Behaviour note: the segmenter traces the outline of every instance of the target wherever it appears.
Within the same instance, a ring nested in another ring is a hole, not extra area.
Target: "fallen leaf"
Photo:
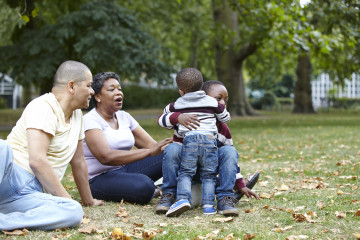
[[[268,185],[268,181],[261,181],[260,183],[259,181],[259,186],[264,187]]]
[[[81,222],[81,224],[88,224],[91,220],[92,219],[84,218],[83,218]]]
[[[339,190],[337,192],[338,195],[343,195],[345,193],[343,191]]]
[[[27,235],[29,231],[26,229],[22,229],[22,230],[6,231],[2,231],[5,235],[18,236],[23,236]]]
[[[318,208],[322,209],[326,206],[325,205],[322,201],[318,201],[316,205]]]
[[[353,235],[355,236],[357,240],[360,240],[360,233],[354,233]]]
[[[126,236],[121,228],[114,228],[112,233],[111,234],[111,239],[116,240],[130,240],[131,238],[130,236]]]
[[[92,234],[97,233],[98,229],[97,230],[96,226],[91,225],[89,226],[88,226],[84,228],[79,229],[78,231],[81,233],[88,234]]]
[[[245,233],[243,240],[250,240],[254,238],[255,238],[256,234],[255,232],[253,235],[252,235],[248,233]]]
[[[306,235],[292,235],[290,236],[289,236],[285,239],[288,240],[294,240],[302,239],[306,239],[310,238]]]
[[[235,219],[232,217],[229,217],[225,218],[217,218],[213,219],[213,222],[222,222],[220,223],[227,222],[231,222]]]
[[[269,199],[273,196],[267,193],[261,193],[259,194],[260,198],[267,199]]]
[[[295,221],[301,222],[306,220],[306,217],[302,214],[292,213],[294,214],[292,214]]]
[[[288,226],[283,228],[279,227],[272,229],[272,231],[277,232],[281,232],[281,233],[294,227],[292,226]]]
[[[345,218],[346,217],[346,213],[340,211],[336,211],[335,213],[336,217],[341,218]]]
[[[289,187],[287,185],[283,184],[282,185],[279,189],[278,187],[278,190],[283,191],[288,191],[289,189]]]
[[[230,240],[235,238],[234,235],[234,233],[230,233],[230,234],[223,238],[223,240]]]
[[[360,210],[356,210],[358,211],[353,215],[356,216],[360,216]]]

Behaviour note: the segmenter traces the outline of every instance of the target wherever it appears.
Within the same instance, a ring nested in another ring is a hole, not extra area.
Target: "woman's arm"
[[[149,156],[153,156],[161,153],[161,147],[171,142],[171,139],[165,139],[157,143],[150,137],[143,137],[146,138],[153,143],[152,147],[150,148],[139,149],[127,151],[123,150],[114,150],[110,148],[104,135],[101,129],[90,129],[85,132],[85,140],[87,145],[92,153],[103,165],[116,166],[123,165],[143,159]],[[152,141],[148,138],[152,139]]]

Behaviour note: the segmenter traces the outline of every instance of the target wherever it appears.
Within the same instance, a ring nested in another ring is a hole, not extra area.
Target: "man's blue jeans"
[[[219,177],[217,178],[216,195],[217,201],[221,200],[224,196],[233,196],[233,188],[235,183],[238,164],[238,158],[239,156],[235,146],[226,145],[218,148],[218,171]],[[181,158],[181,145],[177,143],[171,143],[166,147],[164,151],[163,168],[163,178],[162,193],[172,193],[176,196],[178,171],[179,171]]]
[[[202,204],[215,205],[215,180],[217,172],[218,160],[216,142],[213,140],[209,140],[208,137],[202,134],[192,134],[184,138],[183,142],[181,159],[177,185],[177,200],[184,199],[191,201],[191,182],[196,173],[197,169],[199,169],[200,179],[202,183]]]
[[[28,229],[51,230],[70,227],[74,227],[80,224],[83,217],[83,211],[81,205],[76,201],[66,198],[53,196],[43,192],[42,187],[36,177],[25,170],[13,161],[12,149],[5,141],[0,139],[0,230]]]

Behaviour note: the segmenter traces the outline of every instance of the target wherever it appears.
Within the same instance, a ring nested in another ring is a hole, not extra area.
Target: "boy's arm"
[[[165,128],[169,129],[173,129],[175,125],[180,124],[189,129],[189,130],[196,129],[199,125],[199,120],[197,119],[195,114],[183,114],[179,112],[172,112],[173,108],[173,103],[171,103],[165,107],[164,110],[163,114],[160,115],[158,119],[158,125]]]
[[[230,114],[227,110],[226,107],[219,103],[218,102],[218,107],[217,107],[215,115],[216,117],[219,121],[224,123],[230,121],[231,117],[230,118]]]

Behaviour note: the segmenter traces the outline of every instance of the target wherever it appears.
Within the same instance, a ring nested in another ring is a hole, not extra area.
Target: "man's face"
[[[77,104],[79,109],[86,108],[88,108],[90,103],[91,97],[94,93],[94,91],[91,86],[93,80],[92,79],[92,74],[88,71],[84,74],[86,74],[86,80],[83,81],[78,84],[75,84],[75,100]]]

